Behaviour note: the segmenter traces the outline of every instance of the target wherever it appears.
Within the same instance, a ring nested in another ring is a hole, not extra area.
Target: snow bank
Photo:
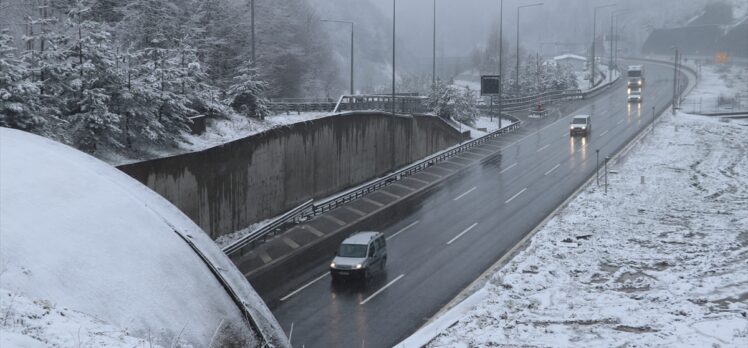
[[[2,313],[13,312],[15,295],[49,304],[50,308],[68,308],[105,322],[130,335],[167,347],[178,341],[183,346],[207,347],[215,335],[218,342],[225,339],[251,346],[257,343],[257,339],[236,303],[204,262],[184,240],[188,239],[215,266],[242,300],[248,304],[254,321],[272,337],[282,336],[278,324],[241,274],[201,230],[167,201],[118,170],[74,149],[41,137],[0,127],[0,269],[2,273],[0,301]],[[14,325],[25,325],[16,321],[3,320],[3,332],[21,332],[49,344],[56,342],[55,335],[36,337],[24,330],[17,330]],[[63,328],[72,326],[58,322],[59,316],[47,316],[51,326]],[[85,333],[90,327],[85,321],[79,324]],[[77,329],[66,334],[77,338]]]
[[[594,185],[587,188],[533,237],[531,245],[492,277],[486,286],[489,296],[449,329],[442,331],[429,347],[515,345],[567,347],[588,346],[704,346],[748,347],[748,266],[748,142],[748,128],[745,121],[728,122],[680,113],[657,125],[655,135],[645,139],[642,145],[610,170],[608,194]]]

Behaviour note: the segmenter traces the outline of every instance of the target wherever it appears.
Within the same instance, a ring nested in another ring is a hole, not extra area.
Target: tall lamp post
[[[351,31],[350,42],[350,94],[353,95],[355,94],[354,85],[354,25],[355,23],[351,21],[337,20],[321,19],[320,21],[324,22],[341,23],[346,24],[350,24]]]
[[[256,47],[255,24],[255,0],[250,0],[251,2],[250,6],[251,8],[251,36],[252,40],[251,47],[251,51],[252,65],[253,67],[256,63]]]
[[[614,19],[617,20],[617,16],[629,10],[626,9],[619,9],[611,12],[610,23],[609,58],[609,62],[608,69],[609,73],[608,75],[609,81],[613,81],[612,77],[612,73],[614,62],[614,40],[617,40],[616,36],[614,36]]]
[[[515,81],[515,90],[519,92],[519,63],[520,59],[519,54],[519,43],[520,21],[520,10],[524,8],[539,6],[543,5],[543,3],[536,3],[534,4],[525,5],[517,7],[517,22],[516,45],[516,58]]]
[[[595,50],[596,42],[596,23],[597,11],[601,9],[616,6],[616,4],[610,4],[604,5],[594,7],[593,14],[593,29],[592,52],[591,75],[590,79],[591,83],[591,87],[595,86],[594,85],[596,69],[595,70],[596,60]]]
[[[501,129],[502,121],[502,102],[503,80],[502,64],[503,58],[502,59],[503,36],[503,0],[499,0],[500,2],[499,25],[499,44],[498,42],[499,50],[498,62],[499,66],[498,73],[499,77],[498,100],[498,117],[499,129]]]
[[[433,57],[432,66],[432,88],[435,86],[436,82],[436,0],[433,0],[433,50],[432,59]]]
[[[396,48],[395,44],[396,32],[396,0],[393,0],[392,5],[393,3],[392,36],[392,87],[391,106],[391,110],[393,115],[395,115],[395,104],[396,82],[395,80],[396,76],[395,64],[396,60],[395,50]]]

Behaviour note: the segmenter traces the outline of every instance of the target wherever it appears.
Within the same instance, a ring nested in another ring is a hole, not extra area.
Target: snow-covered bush
[[[448,119],[452,118],[460,122],[468,124],[472,124],[477,116],[476,96],[474,91],[467,87],[462,90],[457,86],[445,84],[443,81],[438,80],[431,90],[428,96],[427,105],[437,116]]]

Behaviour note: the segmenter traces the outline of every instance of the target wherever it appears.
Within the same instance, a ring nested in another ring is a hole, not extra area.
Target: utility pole
[[[536,3],[534,4],[525,5],[517,7],[517,22],[516,45],[516,58],[515,81],[515,91],[519,91],[519,63],[520,59],[519,52],[519,43],[520,21],[520,10],[523,8],[538,6],[544,5],[541,3]]]
[[[652,109],[652,133],[654,133],[655,125],[655,119],[656,115],[655,106],[653,106]]]

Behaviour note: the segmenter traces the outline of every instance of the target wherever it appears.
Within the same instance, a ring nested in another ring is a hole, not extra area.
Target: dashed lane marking
[[[479,223],[475,222],[477,223],[474,223],[469,227],[464,230],[459,234],[447,242],[447,246],[451,244],[459,238],[474,228]]]
[[[465,192],[453,199],[455,201],[456,201],[462,198],[470,193],[476,189],[478,187],[472,187],[472,188]]]
[[[282,238],[282,239],[284,243],[293,249],[295,249],[299,248],[299,244],[287,237]]]
[[[419,223],[419,221],[418,220],[401,229],[392,235],[386,238],[386,240],[389,240],[395,237],[405,231],[409,229]]]
[[[503,174],[504,173],[510,169],[516,166],[518,163],[517,164],[516,162],[511,165],[500,171],[499,174]]]
[[[527,190],[527,188],[523,188],[523,189],[513,196],[506,201],[505,200],[505,204],[507,204],[509,203],[523,193]]]
[[[327,219],[341,226],[343,226],[347,224],[343,221],[329,214],[326,214],[322,215],[322,217]]]
[[[377,291],[370,296],[363,300],[359,305],[363,305],[378,295],[393,284],[399,280],[403,277],[404,277],[404,274],[401,274],[393,280]]]
[[[324,235],[323,233],[312,226],[310,225],[302,225],[301,228],[306,231],[313,234],[318,237],[323,237]]]
[[[284,301],[310,286],[316,282],[329,275],[330,274],[326,272],[298,289],[292,292],[280,299],[280,301]]]
[[[561,165],[559,164],[556,165],[545,173],[544,175],[546,176],[553,172],[555,170]]]
[[[262,261],[266,264],[272,261],[273,260],[268,254],[265,250],[259,250],[258,253],[259,256]]]

